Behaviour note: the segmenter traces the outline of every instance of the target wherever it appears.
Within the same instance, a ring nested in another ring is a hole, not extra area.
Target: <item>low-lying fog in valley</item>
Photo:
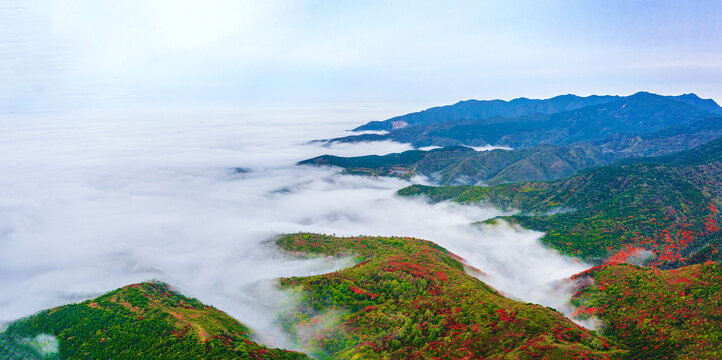
[[[340,174],[336,169],[294,166],[297,161],[324,154],[346,155],[381,154],[411,149],[406,145],[393,143],[339,144],[327,147],[307,141],[343,135],[345,130],[380,116],[370,109],[354,111],[319,111],[192,114],[167,113],[59,116],[43,115],[21,115],[0,120],[0,161],[3,165],[0,174],[0,321],[10,321],[49,307],[83,300],[131,283],[154,279],[169,283],[182,292],[221,309],[255,329],[261,341],[274,345],[295,348],[273,323],[277,315],[294,300],[274,287],[273,278],[323,273],[350,265],[350,259],[295,259],[279,252],[268,243],[276,234],[301,231],[346,235],[398,235],[430,239],[466,259],[469,264],[489,274],[482,279],[508,296],[561,309],[570,295],[556,282],[589,267],[540,246],[538,233],[504,226],[478,227],[470,223],[502,214],[497,209],[448,203],[430,204],[422,199],[402,199],[394,193],[411,182],[388,178],[374,179]]]

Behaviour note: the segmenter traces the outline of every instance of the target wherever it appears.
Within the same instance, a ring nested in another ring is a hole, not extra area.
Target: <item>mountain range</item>
[[[338,141],[392,140],[410,143],[417,146],[447,146],[443,148],[424,151],[416,150],[382,156],[341,157],[326,155],[298,162],[302,165],[323,165],[340,167],[348,174],[410,178],[416,175],[425,175],[438,184],[497,184],[518,181],[538,181],[553,180],[572,175],[585,168],[607,164],[625,158],[662,155],[690,149],[722,136],[722,117],[717,115],[722,109],[713,100],[703,100],[692,94],[668,97],[647,93],[638,93],[627,97],[598,97],[582,98],[567,96],[531,101],[538,106],[545,104],[548,111],[561,107],[559,99],[566,99],[562,104],[566,106],[581,106],[573,110],[547,114],[536,113],[515,118],[501,118],[441,121],[437,116],[441,113],[454,113],[457,106],[468,108],[465,102],[448,107],[426,110],[434,115],[423,121],[423,112],[411,114],[417,122],[384,135],[368,134],[328,140]],[[515,149],[498,149],[487,151],[475,151],[460,144],[477,146],[488,145],[514,147]],[[488,107],[488,102],[479,102],[481,108]],[[522,100],[504,103],[508,107]],[[583,106],[588,101],[595,104]]]
[[[391,130],[386,134],[364,134],[324,140],[330,142],[352,142],[389,140],[411,144],[416,147],[461,145],[474,146],[504,146],[514,148],[527,148],[542,144],[565,145],[587,140],[599,140],[616,134],[641,135],[651,133],[672,126],[685,124],[722,113],[722,109],[711,100],[703,100],[691,95],[675,97],[667,97],[645,92],[640,92],[630,96],[605,98],[610,101],[580,107],[570,110],[548,113],[526,113],[513,117],[498,116],[462,117],[448,116],[442,121],[435,116],[427,120],[417,120],[414,124]],[[451,106],[442,112],[455,113],[455,107],[465,105],[461,103]],[[556,98],[537,101],[550,101]]]
[[[562,95],[543,100],[519,98],[510,101],[496,100],[472,100],[462,101],[452,105],[431,108],[422,111],[399,116],[383,121],[373,121],[353,129],[353,131],[381,130],[390,131],[412,126],[425,126],[461,120],[479,120],[497,118],[516,118],[538,114],[549,114],[573,111],[581,108],[613,102],[638,96],[653,95],[645,92],[641,92],[628,97],[616,96],[594,96],[582,97],[574,95]],[[677,96],[666,96],[667,99],[677,101],[714,114],[722,115],[722,108],[711,99],[701,99],[695,94],[686,94]]]
[[[334,166],[349,174],[411,178],[419,174],[429,177],[438,186],[414,185],[398,190],[398,196],[419,197],[431,202],[447,201],[500,208],[508,214],[474,224],[481,227],[511,226],[543,231],[540,242],[564,255],[591,263],[595,266],[558,283],[574,290],[570,303],[576,310],[568,317],[552,308],[510,299],[483,282],[483,269],[472,268],[465,260],[433,242],[409,237],[360,236],[342,237],[310,233],[281,234],[271,242],[288,256],[353,258],[354,265],[326,274],[278,279],[277,285],[295,297],[276,323],[304,353],[261,345],[248,326],[215,308],[180,293],[167,284],[152,281],[128,285],[89,300],[48,309],[0,328],[0,358],[5,359],[472,359],[722,359],[722,254],[722,212],[722,109],[714,102],[689,94],[671,97],[639,92],[630,96],[560,96],[546,100],[468,101],[362,125],[355,131],[386,130],[388,134],[362,134],[328,141],[390,140],[441,148],[409,151],[381,156],[339,157],[327,155],[303,161],[299,165]],[[596,331],[583,328],[572,320],[602,322]],[[512,149],[477,151],[467,146],[503,145]]]

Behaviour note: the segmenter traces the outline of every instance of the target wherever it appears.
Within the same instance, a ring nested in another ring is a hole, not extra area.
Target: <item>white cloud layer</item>
[[[297,161],[330,152],[338,155],[381,154],[409,149],[408,145],[393,143],[338,144],[328,148],[305,142],[310,139],[337,136],[374,112],[304,111],[293,113],[139,114],[123,113],[59,117],[19,116],[0,120],[0,161],[4,170],[0,174],[0,321],[18,318],[48,307],[85,299],[127,284],[152,279],[168,282],[187,294],[218,307],[259,331],[260,340],[277,345],[291,346],[274,325],[275,316],[290,300],[271,286],[274,278],[327,272],[349,264],[345,259],[296,260],[278,252],[266,242],[279,233],[303,231],[355,235],[389,235],[412,236],[432,240],[467,259],[469,263],[489,274],[484,280],[506,294],[557,307],[567,294],[549,297],[550,283],[586,268],[539,245],[539,233],[505,227],[477,228],[469,223],[501,214],[498,210],[450,203],[430,204],[420,199],[397,198],[394,191],[410,183],[396,179],[376,179],[340,175],[335,169],[294,166]],[[236,166],[250,171],[234,172]]]

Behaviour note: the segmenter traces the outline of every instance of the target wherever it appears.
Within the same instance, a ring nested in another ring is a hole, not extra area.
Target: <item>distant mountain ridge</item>
[[[583,107],[612,101],[619,98],[619,96],[597,96],[581,97],[569,94],[542,100],[535,99],[519,98],[510,101],[496,100],[471,100],[461,101],[453,105],[435,107],[418,112],[399,116],[383,121],[373,121],[358,127],[353,131],[378,130],[394,130],[394,124],[420,125],[428,125],[457,120],[483,119],[497,117],[516,117],[538,113],[543,114],[549,114],[562,111],[568,111]]]
[[[361,134],[326,140],[330,142],[356,142],[388,140],[410,144],[415,147],[464,145],[471,146],[482,146],[491,145],[518,148],[529,148],[542,144],[565,145],[581,141],[597,140],[618,134],[643,135],[669,127],[683,125],[722,113],[722,109],[711,100],[707,101],[692,95],[684,95],[676,97],[668,97],[640,91],[632,96],[595,99],[598,103],[552,113],[534,113],[513,117],[493,116],[467,119],[468,115],[459,120],[451,110],[436,110],[427,117],[423,112],[414,114],[409,120],[414,124],[394,129],[386,134]],[[450,108],[464,107],[466,103],[460,103]],[[423,115],[423,120],[410,120]]]
[[[568,94],[546,99],[536,99],[518,98],[510,101],[496,100],[465,100],[452,105],[434,107],[421,111],[395,117],[382,121],[371,121],[352,130],[355,131],[378,130],[393,131],[407,126],[422,125],[427,126],[446,122],[462,120],[480,120],[498,117],[513,118],[537,114],[550,114],[574,110],[589,106],[604,104],[621,99],[626,97],[614,95],[595,95],[584,97]],[[713,99],[701,99],[695,94],[691,93],[677,96],[666,96],[666,98],[687,104],[714,114],[722,114],[722,108]],[[646,92],[641,92],[627,97],[631,97]]]

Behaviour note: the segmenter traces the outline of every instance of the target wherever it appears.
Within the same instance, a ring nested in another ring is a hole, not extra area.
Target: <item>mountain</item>
[[[168,285],[156,282],[130,285],[85,302],[63,306],[43,311],[36,315],[10,324],[6,331],[0,333],[0,358],[5,359],[213,359],[308,359],[304,354],[266,347],[253,341],[251,330],[223,312],[173,291]],[[46,344],[44,349],[38,343]]]
[[[487,119],[497,117],[516,117],[535,114],[548,114],[577,109],[583,107],[612,101],[619,98],[618,96],[597,96],[581,97],[574,95],[563,95],[543,100],[519,98],[510,101],[496,100],[472,100],[462,101],[452,105],[431,108],[423,111],[395,117],[384,121],[373,121],[358,127],[353,131],[380,130],[388,131],[412,125],[431,125],[451,121],[460,120]]]
[[[352,142],[389,140],[411,144],[416,147],[461,145],[476,146],[494,145],[516,148],[528,148],[543,144],[566,145],[582,141],[600,140],[615,135],[643,135],[671,127],[690,123],[700,119],[714,116],[714,113],[701,109],[683,101],[650,93],[641,92],[630,96],[617,98],[598,104],[590,105],[570,110],[546,114],[542,113],[529,114],[516,117],[506,117],[476,118],[424,123],[397,129],[385,134],[366,134],[350,136],[327,140],[331,142]],[[683,97],[685,101],[690,97]]]
[[[426,151],[414,150],[381,156],[374,155],[348,158],[326,155],[299,162],[298,165],[316,165],[342,167],[347,174],[377,176],[391,176],[409,179],[416,175],[427,175],[441,185],[475,183],[495,184],[514,181],[555,179],[572,175],[577,171],[584,168],[608,163],[617,158],[611,153],[606,153],[589,146],[572,146],[564,147],[549,145],[541,145],[531,149],[476,151],[470,148],[456,146]]]
[[[465,159],[477,153],[471,148],[459,146],[455,146],[426,151],[418,150],[411,150],[400,153],[394,153],[381,156],[377,155],[371,155],[355,157],[341,157],[330,155],[325,155],[299,162],[298,165],[332,166],[342,167],[347,174],[377,176],[394,176],[408,179],[417,174],[434,174],[449,166]]]
[[[722,359],[722,292],[720,288],[722,281],[722,267],[717,262],[707,262],[672,270],[663,271],[628,265],[603,266],[589,270],[574,277],[582,285],[571,302],[578,306],[576,313],[579,318],[597,317],[605,323],[599,331],[629,350],[627,357],[633,359]]]
[[[601,359],[618,358],[624,354],[614,344],[575,324],[555,310],[537,305],[510,300],[467,273],[475,271],[464,266],[458,257],[432,242],[405,237],[336,237],[316,234],[301,233],[281,236],[277,241],[280,247],[295,254],[312,254],[327,256],[354,256],[359,262],[354,267],[323,275],[282,279],[282,284],[299,292],[301,299],[297,308],[285,317],[284,322],[300,336],[310,337],[319,350],[311,354],[318,359],[361,359],[504,358],[511,359],[572,358]]]
[[[345,173],[349,174],[375,176],[391,176],[409,179],[416,175],[425,175],[440,185],[471,184],[483,184],[492,185],[511,182],[526,181],[548,181],[570,176],[583,169],[594,166],[604,165],[623,158],[661,155],[690,149],[722,136],[722,117],[714,117],[701,119],[688,124],[669,127],[653,133],[635,136],[618,135],[603,139],[561,146],[553,145],[539,145],[530,149],[477,151],[466,147],[454,146],[426,151],[414,150],[380,156],[374,155],[354,157],[342,157],[325,155],[299,162],[299,165],[334,166],[342,168]]]
[[[390,131],[400,129],[409,126],[425,126],[438,124],[446,122],[464,120],[481,120],[501,117],[506,118],[514,118],[538,114],[549,114],[570,111],[590,106],[603,104],[624,98],[620,96],[595,96],[581,97],[569,94],[542,100],[522,98],[518,98],[510,101],[496,100],[473,100],[461,101],[453,105],[435,107],[418,112],[398,116],[382,121],[373,121],[353,129],[353,131],[380,130]],[[701,99],[695,94],[685,94],[677,96],[666,96],[666,98],[687,104],[710,113],[722,115],[722,108],[713,99]]]
[[[623,161],[619,163],[585,170],[571,177],[550,182],[524,182],[487,187],[459,186],[436,187],[415,185],[400,190],[399,194],[404,196],[423,195],[434,201],[449,200],[465,203],[482,202],[508,209],[519,209],[520,213],[502,218],[528,228],[545,232],[541,241],[563,253],[597,263],[631,261],[636,258],[651,257],[650,264],[665,267],[686,265],[688,258],[702,251],[716,254],[719,250],[719,229],[720,215],[716,208],[722,204],[722,138],[694,149],[667,156]]]

